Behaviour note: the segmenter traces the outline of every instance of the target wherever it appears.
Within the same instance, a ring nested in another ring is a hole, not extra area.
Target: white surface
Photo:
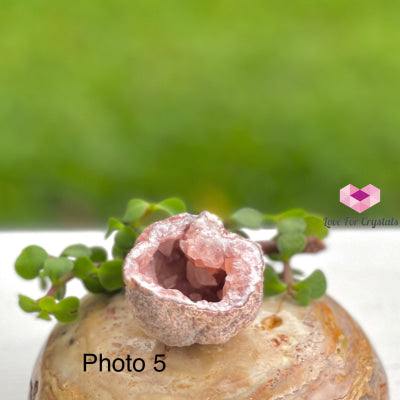
[[[308,273],[318,267],[326,273],[329,287],[328,292],[348,310],[362,326],[376,349],[387,371],[391,396],[392,400],[400,399],[400,350],[399,345],[400,321],[400,229],[332,230],[326,241],[328,249],[316,255],[299,255],[294,258],[293,266],[298,267]],[[31,371],[40,349],[54,324],[39,320],[19,310],[17,302],[18,292],[33,297],[42,295],[38,288],[36,281],[24,281],[15,274],[13,266],[15,259],[24,247],[31,244],[42,245],[50,254],[58,254],[68,245],[75,243],[84,243],[88,245],[110,244],[105,242],[103,232],[93,231],[89,232],[80,231],[76,232],[0,232],[0,253],[2,276],[0,282],[1,337],[0,346],[0,399],[15,400],[26,400],[27,396]],[[78,282],[67,294],[80,296],[85,292]]]

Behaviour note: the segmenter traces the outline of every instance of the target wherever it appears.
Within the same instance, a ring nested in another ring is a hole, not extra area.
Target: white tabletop
[[[400,399],[400,348],[399,344],[400,324],[400,229],[370,229],[364,230],[333,230],[326,240],[328,249],[316,255],[299,255],[294,258],[293,266],[298,267],[308,273],[318,267],[326,273],[328,281],[328,292],[345,307],[362,326],[381,358],[388,374],[391,399]],[[94,245],[103,244],[107,248],[111,242],[104,242],[104,233],[99,231],[71,231],[67,232],[0,232],[0,255],[2,275],[0,282],[1,338],[0,345],[0,399],[21,400],[27,399],[30,375],[36,358],[54,324],[40,320],[23,312],[18,308],[17,297],[19,293],[35,297],[42,296],[36,281],[25,281],[17,276],[13,267],[15,259],[24,247],[31,244],[43,246],[49,253],[58,254],[68,245],[75,243]],[[77,281],[67,294],[80,296],[86,293]]]

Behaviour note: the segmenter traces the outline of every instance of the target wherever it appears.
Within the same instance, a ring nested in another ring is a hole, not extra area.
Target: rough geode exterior
[[[125,260],[123,272],[127,296],[133,306],[133,313],[141,327],[146,333],[170,346],[186,346],[194,343],[207,344],[216,344],[226,342],[255,319],[262,303],[264,259],[259,245],[238,235],[226,231],[221,220],[216,216],[208,212],[203,212],[198,215],[184,213],[153,224],[144,230]],[[171,240],[179,240],[181,250],[197,265],[225,269],[226,275],[222,299],[216,303],[203,300],[195,302],[178,290],[165,288],[160,286],[154,273],[148,267],[160,245]]]

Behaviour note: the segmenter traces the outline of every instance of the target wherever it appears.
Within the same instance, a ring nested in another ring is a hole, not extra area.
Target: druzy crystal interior
[[[127,295],[133,306],[133,312],[146,332],[169,345],[185,346],[194,343],[222,343],[226,341],[254,319],[262,301],[262,291],[264,263],[263,254],[259,245],[236,234],[227,231],[219,217],[205,211],[197,215],[183,213],[155,223],[146,228],[138,238],[134,247],[126,257],[123,272]]]
[[[178,290],[194,302],[205,300],[211,302],[219,302],[222,298],[222,290],[225,283],[226,272],[222,269],[208,268],[201,265],[196,265],[196,261],[187,257],[180,247],[180,241],[169,240],[169,241],[161,243],[148,268],[154,271],[159,284],[166,289],[174,289]]]

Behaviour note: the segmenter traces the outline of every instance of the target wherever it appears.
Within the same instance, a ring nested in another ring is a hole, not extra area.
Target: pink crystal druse
[[[259,245],[236,234],[226,231],[221,220],[211,213],[205,211],[198,215],[183,213],[155,223],[145,229],[126,258],[123,271],[127,295],[133,306],[134,315],[145,332],[168,345],[177,346],[184,346],[196,343],[206,344],[215,343],[224,343],[255,318],[262,302],[262,292],[264,261],[261,249]]]

